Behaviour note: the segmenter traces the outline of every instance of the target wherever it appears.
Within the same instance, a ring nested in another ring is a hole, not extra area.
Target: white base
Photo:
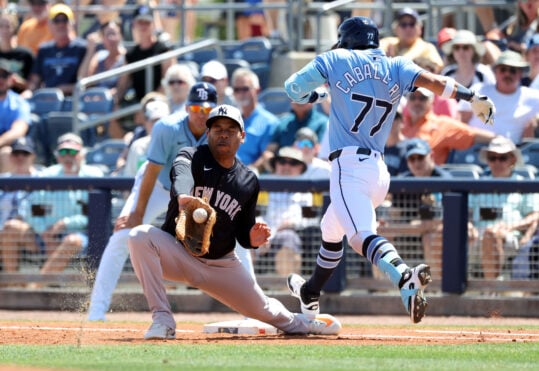
[[[277,334],[281,332],[280,330],[266,323],[253,319],[244,319],[240,320],[235,320],[211,323],[204,325],[203,333],[218,333],[241,334],[257,335],[260,334]]]

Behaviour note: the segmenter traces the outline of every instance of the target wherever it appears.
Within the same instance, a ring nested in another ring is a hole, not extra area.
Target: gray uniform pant
[[[287,333],[309,333],[309,322],[304,315],[292,313],[286,309],[282,303],[276,299],[267,297],[252,276],[243,266],[233,251],[220,259],[206,259],[193,257],[186,250],[172,235],[160,229],[150,225],[141,225],[131,230],[128,242],[132,263],[136,274],[141,284],[151,312],[153,322],[163,324],[170,328],[177,328],[167,297],[163,279],[171,281],[182,282],[194,287],[198,288],[217,300],[243,315],[270,324]]]

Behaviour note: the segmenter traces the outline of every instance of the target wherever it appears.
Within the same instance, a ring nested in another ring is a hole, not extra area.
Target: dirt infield
[[[539,342],[539,319],[501,318],[428,317],[420,325],[411,325],[405,316],[392,317],[370,316],[338,316],[344,326],[339,336],[326,336],[254,335],[206,334],[202,332],[204,323],[240,319],[239,315],[230,313],[217,313],[187,314],[183,313],[174,315],[178,323],[177,332],[177,339],[169,342],[195,344],[224,342],[229,344],[251,342],[273,344],[320,344],[337,345],[398,344],[462,344],[466,343]],[[90,323],[84,320],[84,314],[68,312],[19,311],[0,311],[0,344],[18,344],[51,345],[57,344],[78,345],[119,345],[143,343],[142,335],[151,322],[150,313],[110,313],[107,322]]]

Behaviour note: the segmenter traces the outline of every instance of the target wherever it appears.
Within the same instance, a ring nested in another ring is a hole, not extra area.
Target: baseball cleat
[[[308,331],[309,334],[324,335],[337,335],[340,331],[342,327],[340,322],[334,317],[328,314],[319,314],[313,319],[309,319],[309,317],[305,315],[305,320],[308,321],[307,325],[309,330]]]
[[[427,300],[423,294],[423,290],[432,280],[430,273],[430,267],[425,264],[419,264],[418,266],[411,269],[407,269],[403,274],[399,286],[401,293],[402,302],[406,311],[410,314],[410,318],[413,323],[419,323],[425,314],[425,310],[427,309]]]
[[[313,318],[319,314],[319,295],[310,295],[306,293],[304,289],[304,285],[306,281],[300,275],[292,273],[287,278],[287,285],[290,291],[292,296],[297,298],[300,300],[301,308],[302,313]]]
[[[429,266],[425,264],[421,264],[413,268],[406,270],[402,275],[399,285],[401,297],[406,310],[407,310],[413,323],[419,323],[424,316],[428,304],[423,292],[424,289],[432,280]]]
[[[162,324],[156,323],[152,323],[152,324],[145,334],[144,337],[145,340],[157,340],[174,339],[176,338],[175,333],[175,329],[170,328]]]

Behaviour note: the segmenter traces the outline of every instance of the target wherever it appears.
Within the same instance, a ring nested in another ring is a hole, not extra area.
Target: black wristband
[[[458,83],[457,82],[457,87],[455,97],[455,99],[460,100],[471,101],[475,93],[471,90]]]

